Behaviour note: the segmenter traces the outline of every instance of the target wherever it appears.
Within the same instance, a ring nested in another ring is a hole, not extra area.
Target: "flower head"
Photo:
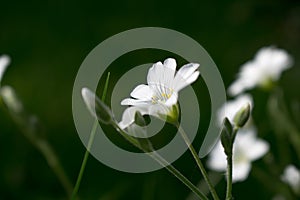
[[[134,122],[135,111],[139,111],[143,115],[150,115],[161,118],[163,117],[167,118],[168,117],[175,119],[178,114],[177,106],[176,106],[178,98],[178,92],[182,89],[195,81],[198,77],[201,72],[197,71],[199,64],[194,63],[190,63],[183,66],[176,72],[176,63],[175,59],[169,58],[162,63],[160,62],[155,63],[149,70],[147,77],[147,85],[143,84],[139,85],[132,91],[130,95],[133,98],[127,98],[122,101],[120,105],[125,105],[132,106],[125,110],[122,117],[122,121],[118,125],[123,129],[127,127]]]
[[[292,58],[289,55],[285,50],[274,48],[276,47],[265,47],[260,49],[253,60],[249,61],[242,65],[236,81],[230,86],[228,90],[229,94],[234,96],[239,94],[246,90],[250,89],[256,86],[264,87],[268,87],[272,82],[277,81],[280,77],[281,73],[292,66],[293,62]]]
[[[283,175],[281,177],[282,181],[283,181],[289,185],[291,186],[291,187],[295,192],[296,193],[300,195],[300,170],[296,168],[296,167],[292,165],[288,165],[285,169]]]
[[[251,168],[251,162],[258,159],[264,155],[268,151],[269,147],[268,143],[263,140],[256,138],[256,131],[254,127],[245,128],[240,130],[240,131],[236,136],[235,141],[233,145],[233,182],[241,181],[245,180],[248,176],[250,172]],[[226,156],[223,148],[220,141],[219,141],[213,150],[210,154],[208,161],[208,167],[213,170],[220,171],[226,171],[227,165]]]
[[[10,62],[10,60],[9,56],[5,55],[1,55],[3,56],[0,56],[0,84],[2,79],[2,78],[5,71]]]

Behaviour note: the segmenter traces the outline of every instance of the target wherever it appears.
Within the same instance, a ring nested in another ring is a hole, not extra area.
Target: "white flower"
[[[249,61],[242,65],[236,81],[230,86],[228,90],[229,94],[234,96],[241,93],[246,90],[250,89],[256,86],[266,87],[271,82],[277,81],[280,77],[281,73],[285,70],[291,67],[293,63],[293,60],[288,53],[284,50],[275,48],[276,47],[265,47],[260,49],[255,56],[254,60]]]
[[[241,108],[249,103],[252,110],[253,106],[253,100],[251,95],[247,94],[243,94],[232,100],[228,101],[218,110],[217,115],[218,125],[222,125],[222,123],[225,117],[227,117],[232,124],[236,114]]]
[[[251,162],[258,159],[264,155],[268,151],[269,147],[268,143],[256,137],[256,130],[252,127],[242,129],[237,133],[235,141],[233,145],[233,182],[241,181],[245,180],[248,176],[250,172],[251,168]],[[226,156],[223,149],[220,140],[212,151],[209,156],[208,163],[208,167],[213,170],[220,171],[226,171],[227,165]]]
[[[300,194],[300,171],[296,167],[292,165],[288,165],[285,169],[283,175],[281,177],[282,181],[283,181],[289,185],[291,186],[291,187],[295,192]]]
[[[162,63],[160,62],[155,63],[148,71],[147,80],[148,85],[143,84],[139,85],[132,91],[130,95],[133,98],[127,98],[122,101],[120,105],[127,105],[132,106],[125,110],[122,117],[122,121],[118,125],[123,129],[127,127],[134,122],[134,117],[137,110],[141,112],[142,115],[150,115],[158,117],[165,116],[172,116],[172,112],[174,112],[173,106],[177,104],[178,96],[178,92],[182,89],[195,81],[198,77],[201,72],[197,71],[199,64],[194,63],[190,63],[185,65],[181,67],[176,74],[176,63],[175,59],[169,58]]]
[[[3,56],[0,56],[0,84],[2,79],[2,78],[5,71],[10,62],[10,60],[9,56],[5,55],[1,55]]]

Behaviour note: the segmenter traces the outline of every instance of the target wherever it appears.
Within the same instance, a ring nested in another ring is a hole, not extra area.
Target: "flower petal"
[[[122,118],[122,120],[123,121],[119,122],[119,126],[121,129],[125,129],[126,128],[134,122],[135,118],[135,114],[138,110],[142,115],[148,114],[147,109],[148,108],[142,107],[130,107],[126,109],[125,110],[123,113]]]
[[[121,102],[121,105],[136,106],[140,106],[147,105],[148,103],[147,101],[143,100],[129,98],[125,98],[127,99],[123,99]]]
[[[160,62],[155,63],[149,70],[148,72],[147,79],[148,85],[152,88],[154,93],[159,96],[159,95],[167,92],[172,89],[173,89],[173,82],[176,69],[176,63],[175,59],[169,58],[164,61],[164,65]]]
[[[269,144],[266,142],[260,139],[258,139],[255,141],[256,142],[252,144],[251,149],[250,149],[247,151],[244,152],[246,153],[248,158],[251,160],[256,160],[266,154],[266,153],[269,149]]]
[[[163,65],[169,69],[170,69],[174,72],[173,76],[175,73],[176,67],[177,65],[176,60],[172,58],[169,58],[165,60],[163,64]]]
[[[194,82],[198,77],[200,73],[199,71],[195,71],[199,66],[199,64],[191,63],[186,65],[185,65],[181,68],[180,69],[177,73],[174,79],[174,83],[173,84],[174,86],[174,90],[178,92],[179,91],[190,84]]]
[[[149,69],[147,77],[147,82],[149,86],[150,84],[150,86],[154,84],[155,85],[156,85],[161,82],[162,77],[164,73],[164,67],[162,63],[160,62],[156,62],[158,63],[153,64],[151,68]]]
[[[144,100],[151,100],[152,96],[153,96],[153,92],[149,86],[147,85],[142,84],[140,85],[139,85],[135,88],[134,89],[131,93],[130,95],[133,97],[137,99]]]
[[[237,164],[235,163],[234,162],[232,176],[233,182],[242,181],[244,181],[248,176],[250,172],[251,168],[251,163],[249,162],[241,162]]]
[[[186,79],[193,74],[194,71],[197,70],[200,65],[196,63],[190,63],[188,64],[187,64],[181,67],[178,72],[177,71],[176,77],[179,76],[182,78],[180,79]]]
[[[176,104],[178,99],[178,93],[174,92],[173,93],[171,96],[165,103],[166,106],[171,106]]]
[[[220,141],[217,142],[217,143],[210,154],[209,153],[209,158],[207,162],[208,167],[213,170],[220,171],[225,171],[227,166],[226,156],[224,152],[223,148]]]

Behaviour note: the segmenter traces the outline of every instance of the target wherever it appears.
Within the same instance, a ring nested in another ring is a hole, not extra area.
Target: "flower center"
[[[172,95],[174,91],[172,88],[168,88],[160,87],[156,93],[156,94],[152,96],[152,103],[154,104],[161,103],[165,103]]]

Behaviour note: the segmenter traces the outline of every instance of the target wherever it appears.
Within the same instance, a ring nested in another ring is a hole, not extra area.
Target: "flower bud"
[[[236,126],[240,128],[244,126],[250,117],[250,104],[248,103],[240,109],[236,114],[234,118],[234,122]]]
[[[81,92],[82,92],[82,96],[85,103],[88,109],[93,116],[101,122],[105,124],[108,124],[112,122],[113,120],[113,115],[109,107],[103,102],[91,91],[87,88],[83,88]]]
[[[232,153],[232,149],[234,138],[232,125],[228,119],[227,117],[226,117],[223,122],[221,133],[221,142],[224,149],[224,151],[226,155],[230,155]]]
[[[8,86],[3,86],[0,91],[0,95],[2,98],[4,103],[11,112],[15,114],[19,114],[23,112],[23,105],[19,98],[18,99],[17,95],[12,87]]]

